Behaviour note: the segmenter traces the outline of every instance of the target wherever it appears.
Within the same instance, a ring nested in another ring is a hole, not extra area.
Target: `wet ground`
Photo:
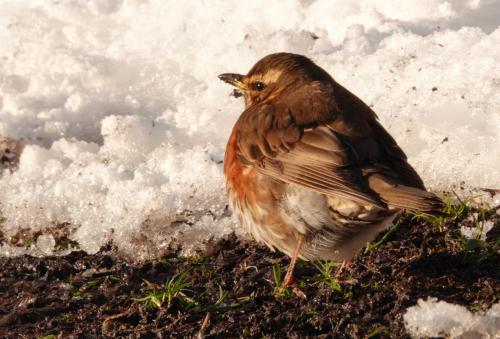
[[[208,252],[193,258],[183,258],[172,255],[138,265],[132,265],[112,255],[112,249],[108,248],[95,255],[74,252],[64,257],[34,257],[0,258],[0,338],[70,338],[119,337],[142,338],[167,337],[195,337],[218,338],[226,337],[281,338],[333,337],[338,338],[408,338],[402,318],[407,308],[416,304],[418,299],[431,296],[449,302],[464,305],[473,312],[487,309],[500,298],[499,214],[495,208],[471,221],[468,209],[447,220],[423,220],[407,215],[401,218],[397,227],[382,235],[357,257],[337,279],[335,275],[336,266],[331,263],[299,263],[296,273],[297,286],[306,295],[305,299],[292,291],[277,288],[289,261],[287,257],[251,242],[239,240],[232,236],[217,243]],[[481,227],[483,219],[493,220],[495,224],[486,241],[464,239],[458,228],[465,224]]]

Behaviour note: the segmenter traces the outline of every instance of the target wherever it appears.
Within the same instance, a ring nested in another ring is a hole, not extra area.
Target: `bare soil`
[[[228,337],[271,338],[388,338],[408,338],[402,318],[407,308],[416,304],[419,298],[435,297],[448,302],[464,305],[473,312],[489,309],[500,297],[499,215],[493,211],[483,218],[495,221],[495,228],[489,232],[487,241],[467,240],[460,236],[460,225],[471,223],[465,219],[471,210],[458,220],[450,220],[441,228],[408,215],[403,216],[398,227],[387,235],[379,235],[380,244],[369,250],[363,250],[340,276],[341,288],[329,285],[324,275],[312,263],[300,262],[296,272],[297,287],[308,297],[304,299],[295,294],[277,290],[274,274],[279,266],[284,273],[289,262],[285,255],[271,252],[265,247],[231,236],[218,242],[209,251],[194,258],[183,258],[174,254],[138,265],[132,265],[114,256],[110,247],[95,255],[75,252],[63,257],[36,258],[32,257],[0,258],[0,338],[84,338],[123,337],[132,338],[189,337],[224,338]],[[164,285],[177,277],[185,283],[180,293],[174,294],[171,301],[158,299]],[[161,307],[153,306],[160,300]],[[186,272],[182,279],[177,275]]]

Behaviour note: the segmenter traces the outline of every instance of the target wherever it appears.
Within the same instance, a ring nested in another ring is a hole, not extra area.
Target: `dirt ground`
[[[335,268],[331,263],[315,264],[300,262],[296,272],[297,287],[306,295],[305,299],[292,291],[276,288],[290,261],[285,255],[271,252],[265,247],[231,236],[215,244],[210,251],[193,258],[181,258],[174,254],[138,265],[132,265],[114,256],[112,248],[108,248],[95,255],[75,252],[63,257],[34,258],[30,257],[0,258],[0,338],[84,338],[107,337],[145,338],[166,337],[195,337],[218,338],[235,337],[264,338],[305,338],[309,337],[360,338],[409,338],[404,326],[403,315],[407,308],[416,304],[418,299],[431,296],[449,302],[464,305],[473,312],[488,309],[500,296],[499,244],[500,224],[497,210],[492,209],[478,218],[493,220],[495,224],[486,241],[464,239],[460,234],[460,225],[472,224],[469,210],[439,223],[406,215],[401,218],[397,227],[380,236],[368,249],[364,249],[339,277],[335,278]]]

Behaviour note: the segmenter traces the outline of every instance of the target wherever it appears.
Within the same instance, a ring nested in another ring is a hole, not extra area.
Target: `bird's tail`
[[[403,185],[398,183],[391,179],[379,174],[374,174],[369,177],[369,187],[376,192],[384,202],[386,202],[390,207],[399,208],[431,215],[442,215],[444,205],[441,199],[434,194],[423,189]]]

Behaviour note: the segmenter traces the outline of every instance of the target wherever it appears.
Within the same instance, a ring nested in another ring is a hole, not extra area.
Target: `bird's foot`
[[[279,288],[277,289],[276,294],[282,296],[289,295],[290,292],[294,294],[296,296],[302,299],[307,299],[307,297],[305,293],[299,288],[298,284],[296,284],[292,277],[284,281],[283,282]]]
[[[340,279],[341,276],[348,267],[350,263],[348,260],[344,260],[339,268],[335,274],[336,278],[339,279]]]
[[[344,260],[341,265],[338,269],[335,274],[335,278],[337,282],[341,285],[353,285],[357,283],[358,282],[356,279],[342,278],[350,264],[350,261],[346,260]]]

